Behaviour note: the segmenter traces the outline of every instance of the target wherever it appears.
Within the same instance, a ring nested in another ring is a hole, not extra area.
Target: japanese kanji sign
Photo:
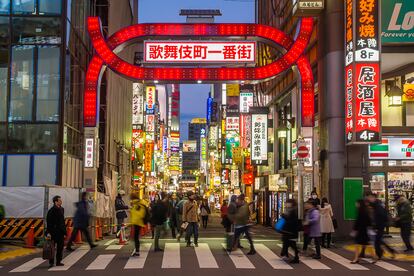
[[[252,127],[251,150],[251,159],[253,164],[267,165],[268,155],[267,157],[268,149],[267,151],[268,145],[268,129],[267,114],[261,114],[252,114]]]
[[[240,122],[239,117],[226,117],[226,130],[229,131],[239,131],[239,124]]]
[[[133,83],[133,88],[132,109],[132,124],[135,125],[140,125],[144,124],[144,118],[143,107],[144,101],[143,88],[143,84],[139,83]]]
[[[251,92],[241,92],[240,95],[240,105],[239,109],[241,113],[248,113],[251,106],[253,106],[253,93]]]
[[[154,109],[155,97],[155,90],[156,90],[155,86],[147,86],[146,89],[146,112],[152,114]]]
[[[151,172],[152,170],[152,162],[154,150],[154,143],[150,142],[147,142],[145,145],[145,154],[144,167],[144,171],[147,172]]]
[[[86,138],[85,141],[85,154],[84,167],[87,168],[93,168],[94,166],[94,139],[92,138]]]
[[[345,64],[345,115],[346,143],[377,143],[381,141],[380,101],[381,75],[379,62],[380,60],[380,49],[379,4],[380,0],[345,0],[345,41],[346,45]]]
[[[144,41],[144,62],[154,62],[158,63],[163,62],[171,63],[178,62],[180,63],[187,62],[225,63],[232,62],[255,63],[256,49],[256,42],[248,41],[237,42],[231,41],[216,41],[212,42],[202,41]]]

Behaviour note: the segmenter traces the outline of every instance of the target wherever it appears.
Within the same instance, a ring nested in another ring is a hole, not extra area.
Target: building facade
[[[5,187],[51,185],[75,188],[84,188],[84,163],[83,92],[87,67],[93,51],[89,41],[86,22],[88,16],[100,16],[106,37],[120,28],[136,22],[137,1],[81,0],[29,0],[25,1],[3,0],[0,3],[0,84],[0,183]],[[129,163],[131,109],[125,108],[131,106],[132,83],[107,70],[103,77],[100,101],[100,130],[101,136],[100,143],[98,183],[96,191],[105,192],[104,177],[112,177],[112,171],[118,172],[125,186],[131,182]],[[126,50],[122,55],[127,59],[133,57],[133,52]]]

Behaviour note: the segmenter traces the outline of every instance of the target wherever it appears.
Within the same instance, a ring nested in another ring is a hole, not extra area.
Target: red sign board
[[[380,99],[381,80],[380,63],[380,47],[379,8],[380,0],[345,0],[345,39],[346,45],[345,66],[345,117],[346,143],[379,143],[381,140],[381,123],[380,112],[381,108]]]
[[[309,153],[309,148],[308,150],[307,146],[300,146],[297,151],[297,154],[299,158],[304,158],[308,157]]]

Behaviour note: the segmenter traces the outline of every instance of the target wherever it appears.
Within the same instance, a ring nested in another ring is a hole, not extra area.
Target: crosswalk
[[[252,270],[258,268],[263,268],[263,264],[267,264],[269,269],[278,270],[292,270],[301,265],[304,269],[317,270],[333,270],[339,267],[351,271],[366,271],[378,268],[385,271],[400,272],[404,272],[412,270],[399,264],[395,264],[387,261],[380,261],[374,264],[368,264],[369,259],[361,264],[351,264],[349,259],[331,250],[326,249],[322,250],[323,259],[317,260],[307,257],[301,257],[299,265],[291,264],[284,261],[279,256],[277,250],[273,249],[262,243],[255,243],[257,255],[253,257],[248,256],[242,250],[238,249],[230,253],[226,253],[221,249],[214,248],[212,249],[208,243],[199,243],[198,247],[192,248],[185,248],[180,243],[165,242],[164,252],[156,253],[152,252],[153,247],[151,243],[141,243],[140,257],[129,257],[125,260],[126,248],[120,247],[114,247],[113,242],[108,242],[104,251],[91,251],[88,247],[83,246],[68,254],[63,260],[64,266],[54,267],[49,269],[50,272],[61,271],[67,271],[77,266],[81,259],[87,257],[88,263],[82,262],[82,269],[89,271],[107,270],[112,265],[119,267],[119,262],[122,262],[122,266],[124,270],[143,269],[150,267],[154,270],[154,262],[149,265],[147,261],[154,253],[160,258],[162,258],[159,269],[178,269],[186,267],[185,258],[190,254],[194,254],[197,259],[199,268],[204,269],[220,269],[226,262],[231,264],[234,269],[243,269]],[[35,257],[16,267],[10,270],[9,273],[26,272],[30,272],[35,269],[46,267],[48,262],[39,257]],[[259,259],[265,260],[257,264]],[[221,244],[224,250],[226,244]],[[221,258],[228,258],[226,261]],[[294,253],[289,251],[290,254]]]

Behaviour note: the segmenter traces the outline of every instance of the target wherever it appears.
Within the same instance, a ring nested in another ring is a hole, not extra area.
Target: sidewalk
[[[8,243],[1,241],[0,242],[0,262],[18,257],[29,255],[40,251],[40,249],[36,248],[25,248],[24,249],[23,244],[18,244]]]

